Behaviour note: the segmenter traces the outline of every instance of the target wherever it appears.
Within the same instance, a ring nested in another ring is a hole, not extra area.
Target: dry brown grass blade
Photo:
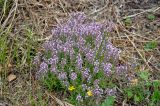
[[[67,102],[61,100],[56,97],[50,93],[46,91],[44,92],[52,98],[52,99],[56,101],[59,106],[75,106]]]
[[[152,69],[149,65],[147,61],[142,55],[135,45],[135,43],[129,38],[127,34],[125,34],[128,40],[130,41],[137,52],[138,54],[142,59],[150,70],[151,72],[152,70]]]
[[[5,32],[7,32],[10,28],[12,25],[12,23],[15,18],[15,17],[17,10],[18,4],[18,0],[14,0],[14,2],[11,9],[10,10],[10,11],[7,17],[1,26],[2,33],[1,31],[0,35],[1,35]],[[9,24],[6,30],[3,30],[6,28],[7,24]],[[2,18],[3,18],[3,17],[2,16]],[[2,22],[2,19],[1,20]]]
[[[147,12],[155,12],[160,9],[160,7],[155,8],[154,6],[154,8],[142,11],[142,12],[131,15],[123,17],[122,16],[122,20],[127,18],[131,18],[136,16],[141,15]]]

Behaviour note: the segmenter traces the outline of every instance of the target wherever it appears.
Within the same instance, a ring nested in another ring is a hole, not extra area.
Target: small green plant
[[[146,101],[149,105],[150,106],[156,106],[160,103],[159,99],[160,101],[160,81],[158,80],[153,81],[149,79],[151,74],[150,75],[149,71],[145,70],[144,71],[140,71],[138,74],[137,72],[138,82],[136,85],[131,85],[133,84],[130,85],[126,88],[124,88],[124,93],[126,96],[129,102],[130,101],[134,101],[134,105],[135,104],[139,105],[145,103]],[[145,100],[148,99],[148,101]]]
[[[144,71],[140,71],[139,76],[141,79],[147,81],[149,79],[150,73],[146,70]]]
[[[1,19],[2,18],[3,19],[9,12],[12,6],[13,2],[12,0],[0,0],[0,15],[2,15]]]
[[[142,85],[133,85],[135,86],[131,86],[123,90],[125,90],[125,93],[128,99],[130,100],[134,100],[135,104],[137,104],[144,101],[145,98],[147,94],[146,95],[147,91],[146,93],[147,89],[146,91],[143,86],[145,85],[140,86]]]
[[[7,40],[7,36],[4,34],[5,35],[0,35],[0,64],[3,65],[8,61],[6,61],[7,59],[8,49],[9,49],[7,45],[8,44]]]
[[[151,42],[147,42],[145,45],[144,49],[147,51],[149,51],[155,49],[157,46],[158,45],[156,41],[149,41]]]
[[[124,22],[126,26],[130,26],[132,23],[132,19],[129,17],[125,19]]]
[[[114,96],[110,96],[105,99],[105,101],[99,106],[114,106],[115,98]]]
[[[55,76],[55,75],[49,72],[42,78],[42,81],[43,85],[47,87],[48,89],[48,90],[52,91],[53,90],[57,91],[58,90],[59,91],[64,89],[64,88],[61,83]]]
[[[4,4],[4,1],[6,0],[0,0],[0,8],[2,8]]]
[[[153,85],[154,91],[151,97],[152,103],[156,104],[160,104],[160,81],[159,80],[155,80],[154,82],[153,80]]]
[[[39,90],[36,95],[32,96],[34,95],[29,95],[29,101],[31,106],[49,106],[47,105],[48,103],[49,98],[46,96],[44,98],[44,95],[41,90],[41,93]]]
[[[146,16],[148,20],[152,21],[156,19],[156,16],[153,14],[147,14],[147,16]]]

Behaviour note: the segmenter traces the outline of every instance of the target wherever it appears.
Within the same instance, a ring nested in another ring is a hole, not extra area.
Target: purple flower
[[[82,90],[84,91],[88,89],[87,85],[85,84],[80,85],[82,86]]]
[[[53,74],[57,75],[58,73],[58,72],[55,65],[52,65],[50,70]]]
[[[97,59],[94,63],[94,66],[99,66],[99,61]]]
[[[93,83],[93,84],[96,88],[99,84],[99,79],[96,79]]]
[[[112,89],[107,88],[105,91],[106,94],[110,96],[115,96],[116,92],[117,92],[116,88],[112,88]]]
[[[83,100],[81,95],[79,93],[76,98],[77,101],[82,101]]]
[[[104,63],[103,65],[103,69],[105,74],[108,75],[111,73],[112,64],[110,63]]]
[[[128,67],[123,65],[119,65],[121,66],[116,67],[116,69],[115,69],[117,74],[122,75],[126,73],[128,69]]]
[[[65,58],[61,61],[61,65],[64,66],[65,65],[67,60]]]
[[[61,80],[63,80],[67,79],[67,74],[65,72],[61,72],[58,74],[58,78]]]
[[[103,93],[103,89],[98,87],[93,90],[93,94],[96,96],[101,97]]]
[[[113,46],[113,45],[109,40],[107,44],[106,43],[106,48],[108,56],[107,54],[106,57],[107,60],[112,59],[113,61],[117,61],[119,57],[121,51],[117,48]]]
[[[74,72],[72,72],[70,76],[72,80],[76,80],[77,78],[77,74]]]
[[[34,58],[33,63],[33,64],[37,64],[36,65],[40,63],[40,59],[41,53],[39,51]]]
[[[115,28],[115,24],[114,23],[110,21],[109,23],[109,20],[106,24],[106,28],[105,31],[107,32],[111,32],[113,28],[114,29]]]
[[[77,57],[77,65],[80,70],[82,67],[83,61],[81,57],[80,52]]]
[[[53,57],[48,59],[47,62],[47,64],[54,64],[55,66],[56,62],[57,64],[58,58],[55,54]]]
[[[86,41],[85,40],[82,36],[77,37],[80,39],[78,39],[79,41],[78,40],[79,44],[80,47],[85,45]]]
[[[69,82],[67,81],[62,81],[63,85],[67,87],[69,87]]]
[[[91,70],[87,69],[86,70],[82,72],[82,77],[84,78],[88,78],[89,77],[89,73],[90,71]]]
[[[43,72],[41,71],[46,72],[48,71],[48,67],[47,63],[43,62],[40,64],[40,70],[38,71]]]
[[[103,39],[101,33],[99,32],[96,37],[95,42],[96,47],[98,50],[101,44]]]
[[[99,67],[95,66],[97,67],[94,67],[94,73],[98,73],[99,71]]]
[[[44,62],[43,61],[40,65],[39,71],[36,73],[36,78],[38,79],[43,76],[48,72],[48,65]]]
[[[90,83],[91,83],[92,76],[90,74],[87,79],[87,82]]]
[[[86,14],[85,16],[84,12],[77,12],[70,15],[72,16],[71,20],[75,20],[78,21],[76,22],[80,24],[84,22],[86,18]]]
[[[86,56],[89,61],[93,61],[95,55],[95,51],[90,49],[86,55]]]

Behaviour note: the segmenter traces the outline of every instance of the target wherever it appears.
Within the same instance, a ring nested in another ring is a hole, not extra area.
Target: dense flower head
[[[103,89],[98,87],[93,90],[93,94],[97,97],[99,97],[103,95]]]
[[[77,66],[80,70],[82,67],[83,61],[80,54],[78,54],[77,59]]]
[[[91,21],[90,22],[84,13],[79,12],[71,14],[71,17],[66,23],[58,24],[57,27],[52,30],[53,39],[43,44],[45,51],[44,55],[42,55],[41,63],[39,66],[39,71],[37,72],[37,76],[40,77],[40,75],[46,74],[48,70],[61,82],[66,89],[73,92],[77,90],[77,92],[82,91],[77,94],[75,100],[80,101],[84,99],[84,97],[89,96],[89,97],[96,96],[100,97],[107,92],[108,95],[111,95],[115,93],[115,90],[109,89],[105,90],[107,87],[107,80],[111,80],[110,79],[114,73],[120,73],[127,72],[127,67],[118,64],[120,54],[120,50],[118,48],[114,47],[110,40],[106,40],[106,35],[115,27],[113,22],[100,23]],[[35,59],[35,63],[39,63],[38,56]]]
[[[88,78],[90,74],[89,75],[90,71],[89,69],[84,69],[86,70],[82,72],[82,77],[84,78]]]
[[[111,63],[103,63],[103,69],[106,75],[109,75],[111,71],[112,65]]]
[[[111,96],[115,96],[117,91],[116,88],[107,88],[105,91],[105,93]]]
[[[63,80],[67,79],[67,74],[65,72],[61,72],[58,74],[58,78],[61,80]]]
[[[83,91],[87,90],[88,88],[86,84],[82,84],[81,86]]]
[[[71,77],[72,80],[76,80],[77,76],[78,75],[74,72],[72,72],[70,77]]]

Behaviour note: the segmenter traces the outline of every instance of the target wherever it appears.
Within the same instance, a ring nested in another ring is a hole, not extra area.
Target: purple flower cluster
[[[122,75],[126,74],[128,70],[128,67],[123,65],[119,65],[121,66],[117,66],[115,70],[117,74]]]
[[[103,89],[98,87],[93,90],[93,94],[97,97],[101,97],[103,94]]]
[[[88,78],[90,74],[89,75],[90,71],[89,69],[85,69],[85,71],[82,71],[82,77],[84,78]]]
[[[63,80],[67,79],[67,74],[64,72],[60,72],[58,75],[59,80]]]
[[[103,65],[103,69],[105,74],[108,75],[111,73],[112,64],[110,63],[104,63]]]
[[[121,52],[118,48],[114,47],[112,43],[109,41],[108,41],[106,45],[106,47],[107,55],[105,56],[108,61],[111,59],[115,62],[119,59],[120,52]]]
[[[116,88],[108,88],[105,90],[105,94],[112,96],[115,96],[117,91]]]
[[[70,77],[73,81],[77,79],[77,73],[73,72],[72,72]]]
[[[88,89],[87,85],[85,84],[80,85],[82,86],[82,90],[85,91]]]
[[[70,19],[65,23],[57,25],[57,27],[52,30],[52,34],[54,35],[53,39],[43,44],[43,48],[45,49],[45,52],[43,56],[41,56],[42,58],[41,64],[39,66],[39,71],[37,72],[37,76],[39,77],[49,71],[53,73],[63,84],[65,87],[74,86],[76,90],[77,86],[81,85],[81,90],[78,91],[81,91],[86,92],[89,90],[91,90],[94,96],[101,97],[104,93],[105,95],[104,87],[103,90],[101,84],[103,84],[105,79],[109,78],[114,71],[113,70],[114,68],[116,73],[122,73],[125,71],[127,71],[127,67],[123,66],[119,66],[117,63],[119,59],[120,54],[120,50],[118,48],[114,47],[112,43],[110,41],[106,40],[106,33],[110,32],[114,27],[114,24],[111,22],[107,22],[103,24],[89,21],[85,14],[80,12],[78,13],[74,13],[72,14]],[[75,99],[79,101],[83,100],[83,98],[81,94],[77,94],[77,96]],[[106,91],[108,95],[112,95],[116,91],[112,90],[108,90],[108,88]],[[36,57],[35,58],[35,63],[40,63],[39,56],[38,56]]]
[[[80,54],[78,54],[77,59],[77,66],[80,70],[82,67],[83,61]]]
[[[40,67],[39,71],[35,74],[37,74],[36,77],[39,78],[44,75],[48,72],[48,64],[44,62],[42,62],[39,67]]]

